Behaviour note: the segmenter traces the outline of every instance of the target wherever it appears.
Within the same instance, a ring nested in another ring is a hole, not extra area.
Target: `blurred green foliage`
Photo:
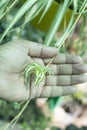
[[[36,105],[35,101],[33,100],[27,107],[23,114],[21,116],[18,122],[19,123],[20,123],[23,129],[24,130],[35,130],[33,129],[38,130],[42,130],[40,129],[44,130],[47,126],[48,127],[50,119],[49,118],[45,118],[44,116]],[[4,101],[0,101],[2,102],[0,106],[0,120],[6,121],[9,122],[20,112],[20,108],[22,108],[24,104],[21,105],[19,109],[19,107],[17,103],[15,105],[15,102],[13,103],[8,102]]]

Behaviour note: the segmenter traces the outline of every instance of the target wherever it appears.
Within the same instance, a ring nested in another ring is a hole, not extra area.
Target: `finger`
[[[29,53],[31,56],[39,57],[46,58],[55,57],[53,56],[57,55],[58,50],[55,48],[48,47],[40,44],[33,43],[31,44],[29,50],[30,48]]]
[[[87,71],[87,65],[85,64],[61,64],[57,65],[53,64],[51,64],[50,63],[49,68],[51,68],[51,69],[56,76],[57,74],[60,75],[66,75],[77,74],[86,73]]]
[[[64,76],[46,76],[46,78],[45,82],[46,86],[66,86],[78,84],[87,82],[87,75],[69,75],[71,76],[64,75],[66,76],[62,75]]]
[[[29,47],[29,53],[27,53],[31,56],[37,57],[50,58],[55,56],[56,54],[57,56],[58,50],[58,49],[54,47],[50,47],[43,45],[39,43],[29,41],[25,40],[20,40],[23,44],[24,42],[24,44],[28,49]]]
[[[57,64],[62,64],[60,63],[64,64],[67,63],[70,64],[68,63],[72,64],[70,63],[74,64],[83,62],[82,58],[80,56],[67,54],[58,53],[57,56],[55,56],[52,63]],[[48,64],[49,63],[51,59],[45,59],[44,62],[46,64]]]
[[[45,86],[44,85],[43,90],[40,95],[40,97],[52,97],[63,96],[61,95],[65,96],[63,95],[75,94],[73,93],[77,92],[77,87],[75,86],[68,86],[64,87],[60,86],[53,86],[55,87],[51,86]]]

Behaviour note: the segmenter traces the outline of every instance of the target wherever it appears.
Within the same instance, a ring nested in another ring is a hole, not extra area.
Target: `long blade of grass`
[[[86,1],[80,0],[78,0],[78,10],[81,11],[84,5],[85,3],[86,5],[87,0]]]
[[[78,9],[78,0],[73,0],[74,12],[76,13]]]
[[[45,14],[46,14],[53,2],[53,0],[47,0],[46,8],[45,8],[43,13],[39,21],[40,22],[43,18]]]
[[[55,46],[58,47],[59,50],[60,48],[64,43],[66,39],[66,37],[68,33],[74,22],[74,16],[75,16],[73,12],[70,22],[69,23],[69,24],[61,38],[55,43]]]
[[[51,43],[53,38],[59,27],[65,13],[67,9],[70,2],[70,0],[67,0],[66,2],[65,0],[63,4],[60,4],[60,5],[59,9],[58,9],[56,14],[53,20],[49,30],[45,39],[44,44],[49,46]]]
[[[84,9],[85,4],[87,4],[87,0],[84,0],[84,3],[83,1],[80,7],[79,12],[82,12],[83,7]],[[87,7],[87,6],[85,7],[86,9]]]

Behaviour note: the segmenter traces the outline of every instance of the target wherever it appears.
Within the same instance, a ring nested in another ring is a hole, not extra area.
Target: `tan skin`
[[[82,57],[66,54],[59,54],[56,48],[47,47],[43,45],[36,43],[24,40],[16,40],[7,43],[1,46],[0,47],[0,98],[10,101],[23,101],[39,97],[52,97],[64,95],[71,94],[75,93],[77,91],[77,87],[74,85],[78,84],[83,83],[87,81],[87,76],[82,74],[87,72],[87,65],[84,64],[81,58]],[[24,67],[30,63],[37,62],[41,64],[42,65],[47,65],[50,60],[53,56],[55,58],[49,66],[54,72],[54,76],[48,75],[46,75],[44,80],[38,86],[34,87],[32,83],[28,90],[26,87],[24,83]],[[31,90],[30,92],[30,88],[31,86]]]

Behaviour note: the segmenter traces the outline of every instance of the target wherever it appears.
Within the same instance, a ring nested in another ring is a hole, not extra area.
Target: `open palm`
[[[82,64],[82,61],[80,57],[76,56],[61,54],[57,54],[57,50],[56,48],[46,47],[40,44],[39,44],[24,40],[16,40],[11,42],[10,42],[0,46],[0,96],[3,100],[4,99],[11,101],[18,101],[27,100],[28,98],[45,97],[51,97],[74,93],[76,91],[76,87],[72,86],[72,85],[80,83],[86,82],[87,78],[85,75],[81,75],[81,73],[85,73],[87,70],[87,66],[84,64]],[[27,90],[26,87],[24,83],[24,70],[26,65],[33,62],[38,62],[42,65],[46,65],[52,57],[55,57],[53,61],[49,66],[54,72],[54,76],[48,75],[45,78],[38,86],[35,87],[34,88],[32,83],[30,91],[30,86]],[[71,77],[71,82],[70,80]]]

